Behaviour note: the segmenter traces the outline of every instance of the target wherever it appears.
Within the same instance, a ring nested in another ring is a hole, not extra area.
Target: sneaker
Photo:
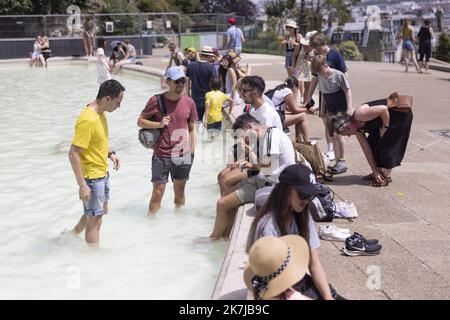
[[[360,234],[355,232],[353,235],[355,237],[359,237],[366,241],[367,243],[372,244],[377,244],[380,242],[376,239],[366,239]]]
[[[324,152],[325,157],[327,157],[329,161],[334,161],[335,159],[335,155],[334,151],[330,151],[325,153]]]
[[[334,217],[337,218],[349,219],[353,219],[358,217],[358,213],[353,203],[343,202],[339,201],[335,201],[335,208]]]
[[[346,255],[351,256],[362,256],[360,255],[371,256],[378,255],[380,252],[382,247],[379,243],[375,244],[367,242],[362,235],[355,236],[355,234],[345,240],[345,246],[342,250]]]
[[[351,235],[348,229],[342,229],[338,228],[334,225],[328,225],[325,227],[321,226],[319,229],[319,236],[322,240],[335,241],[344,241],[348,238],[352,236]]]
[[[331,167],[329,165],[328,170],[331,174],[341,174],[346,172],[348,168],[347,167],[346,162],[343,160],[338,160],[335,165]]]

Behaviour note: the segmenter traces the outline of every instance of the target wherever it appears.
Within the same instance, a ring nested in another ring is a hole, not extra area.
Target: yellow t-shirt
[[[206,94],[205,99],[206,97],[206,103],[210,103],[210,109],[208,114],[207,123],[209,124],[222,121],[222,107],[224,102],[227,101],[228,97],[222,92],[217,90],[218,91],[211,91],[207,93]]]
[[[108,144],[108,129],[107,120],[104,113],[100,114],[87,106],[81,113],[76,121],[75,132],[72,143],[74,145],[82,148],[81,155],[81,161],[83,176],[87,179],[92,179],[104,177],[107,173],[107,163],[109,147]]]

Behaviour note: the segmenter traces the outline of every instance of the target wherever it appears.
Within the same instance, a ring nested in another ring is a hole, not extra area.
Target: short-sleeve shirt
[[[281,237],[282,235],[280,230],[272,214],[270,213],[262,217],[258,222],[256,227],[255,238],[251,240],[255,241],[262,237],[269,236]],[[316,226],[310,214],[308,212],[309,218],[309,223],[308,227],[309,231],[309,237],[308,241],[309,243],[310,249],[318,249],[320,246],[320,241],[317,230]],[[299,235],[298,226],[293,218],[287,232],[288,234],[292,234]]]
[[[242,40],[243,34],[241,29],[236,27],[237,26],[232,26],[227,30],[226,35],[226,36],[229,40],[229,49],[242,48]]]
[[[283,130],[283,128],[279,114],[277,112],[273,106],[266,102],[264,104],[257,109],[253,109],[250,113],[252,116],[256,118],[261,125],[269,126],[270,127],[274,126],[281,130]]]
[[[222,92],[218,90],[215,91],[211,91],[206,94],[206,104],[207,102],[210,106],[210,107],[208,115],[207,122],[209,124],[222,121],[222,107],[224,103],[224,102],[228,100],[228,97]]]
[[[166,108],[167,116],[170,116],[170,121],[168,125],[161,129],[161,133],[159,138],[155,145],[154,154],[160,157],[168,158],[182,156],[187,153],[191,152],[190,147],[190,138],[188,128],[188,123],[193,123],[198,120],[198,117],[194,101],[185,95],[182,95],[179,100],[175,101],[167,99],[164,95],[164,100]],[[147,103],[140,116],[143,118],[151,121],[160,122],[165,115],[160,111],[156,96],[152,96]]]
[[[81,165],[84,178],[89,179],[94,179],[106,176],[108,164],[107,161],[109,148],[108,143],[108,127],[106,117],[104,113],[100,114],[89,107],[86,107],[81,113],[77,119],[75,127],[75,131],[72,144],[78,147],[82,148],[80,155]]]
[[[332,48],[330,48],[330,49],[326,56],[328,66],[334,69],[336,69],[342,72],[342,73],[346,73],[348,70],[343,57],[339,52]]]
[[[277,180],[279,168],[295,163],[295,152],[290,138],[281,130],[277,128],[272,128],[269,134],[267,131],[263,139],[263,143],[259,143],[260,151],[254,149],[254,152],[258,154],[261,163],[267,163],[271,162],[271,168],[261,168],[259,173],[266,176],[270,176],[272,181]],[[270,138],[270,151],[269,148],[269,136]],[[270,156],[268,155],[268,151],[270,152]]]
[[[332,69],[331,75],[327,78],[318,75],[318,81],[319,89],[323,94],[327,94],[334,93],[340,90],[347,92],[350,87],[348,78],[345,74],[338,70]]]
[[[189,63],[186,74],[186,76],[190,78],[192,84],[191,87],[191,96],[194,100],[205,99],[206,93],[210,91],[209,82],[210,84],[211,79],[218,77],[215,66],[207,62],[203,61],[194,61]]]
[[[272,101],[276,108],[283,111],[285,110],[286,104],[285,99],[288,95],[293,94],[292,90],[289,88],[288,87],[275,91],[272,97]]]

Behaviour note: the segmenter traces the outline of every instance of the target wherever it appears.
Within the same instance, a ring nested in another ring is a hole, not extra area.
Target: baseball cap
[[[166,79],[177,80],[185,77],[185,74],[183,70],[178,66],[175,66],[168,68],[165,74],[165,77]]]
[[[227,20],[229,24],[233,24],[233,26],[236,22],[236,19],[234,18],[230,18]]]
[[[303,165],[299,164],[295,164],[288,166],[280,173],[279,178],[279,182],[294,186],[301,194],[313,196],[318,195],[324,195],[324,191],[316,185],[315,181],[315,177],[312,171],[307,167]]]

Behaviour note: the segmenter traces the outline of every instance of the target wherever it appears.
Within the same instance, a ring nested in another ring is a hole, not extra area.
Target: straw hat
[[[203,46],[200,52],[200,55],[214,56],[215,55],[212,47],[208,46]]]
[[[244,281],[246,285],[255,295],[255,299],[269,299],[277,296],[285,291],[303,278],[308,269],[310,253],[307,242],[301,237],[297,235],[288,235],[281,237],[264,237],[257,240],[252,246],[249,252],[249,259],[248,264],[244,271]]]
[[[230,56],[234,64],[237,64],[241,59],[241,57],[237,55],[237,54],[234,50],[230,49],[232,50],[229,50],[227,54]]]
[[[297,29],[298,28],[297,23],[293,20],[287,20],[285,24],[285,28],[287,27],[291,27],[295,29]]]
[[[312,32],[307,32],[305,36],[305,37],[300,40],[300,43],[303,45],[309,46],[310,44],[310,40],[313,35],[317,33],[317,31],[310,31]]]

